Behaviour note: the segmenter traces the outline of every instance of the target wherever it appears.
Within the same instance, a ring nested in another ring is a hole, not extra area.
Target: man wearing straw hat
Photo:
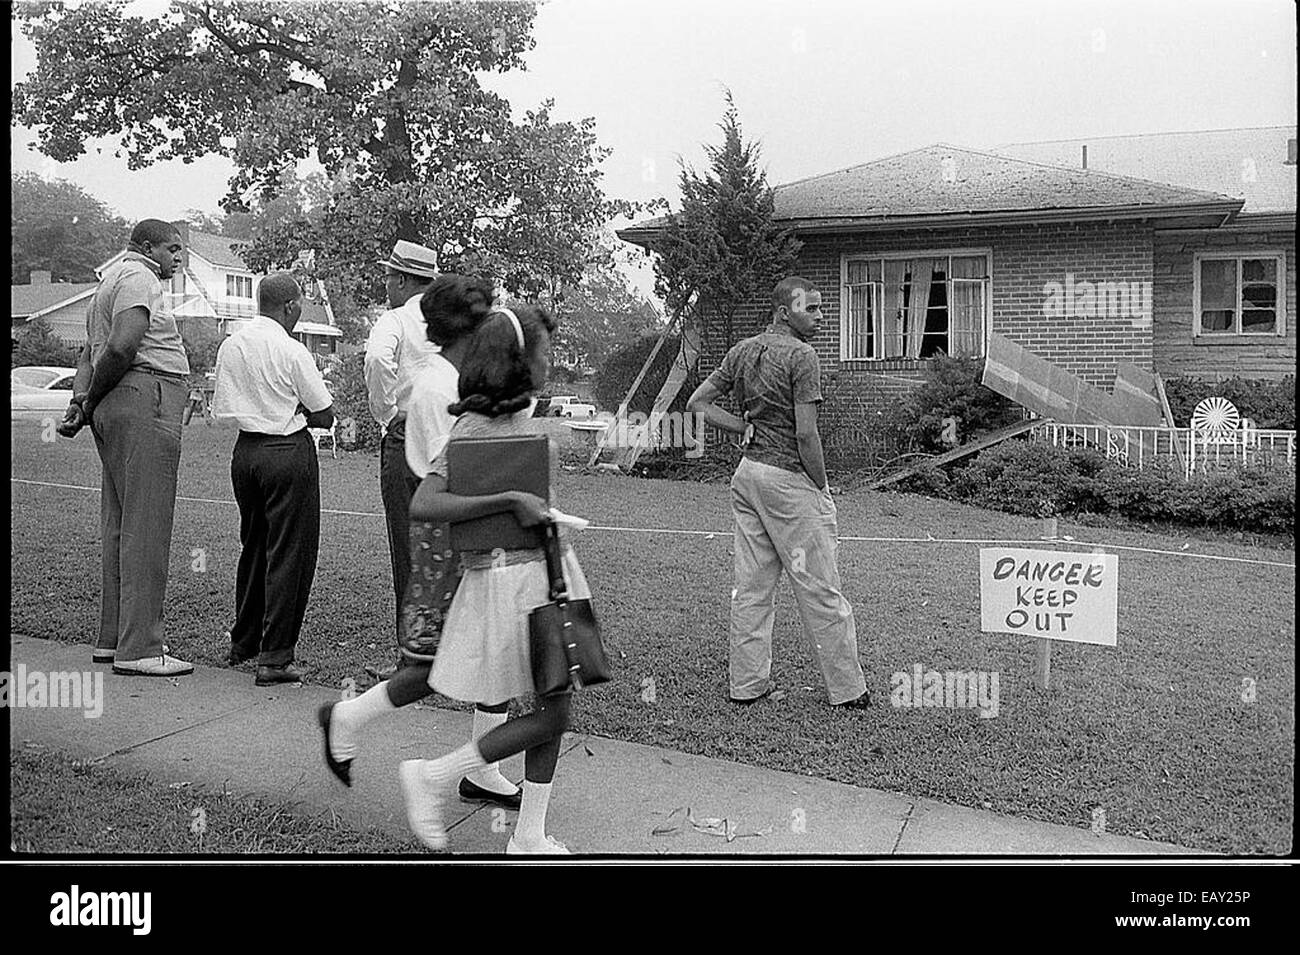
[[[419,371],[440,349],[428,340],[426,326],[420,307],[420,297],[437,276],[437,254],[427,247],[399,239],[388,259],[381,261],[389,310],[380,315],[369,335],[365,352],[364,369],[371,412],[383,429],[380,456],[380,487],[386,520],[396,607],[395,626],[400,634],[401,604],[409,576],[409,503],[420,481],[405,461],[405,422],[413,383]]]

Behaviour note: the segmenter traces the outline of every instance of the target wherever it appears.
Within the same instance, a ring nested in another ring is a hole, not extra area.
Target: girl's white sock
[[[471,782],[488,791],[503,795],[512,795],[518,792],[518,787],[507,779],[500,771],[500,763],[496,762],[465,774]],[[507,712],[496,713],[486,712],[476,709],[474,713],[471,740],[476,743],[487,733],[505,723],[509,717]]]
[[[522,801],[514,837],[517,841],[526,845],[539,845],[545,842],[545,820],[552,787],[552,783],[537,783],[526,780],[522,784]]]
[[[371,720],[397,709],[389,698],[387,691],[388,682],[384,681],[371,688],[359,696],[341,701],[334,706],[331,714],[329,735],[331,753],[335,760],[344,761],[354,758],[357,750],[357,737],[363,726]]]
[[[471,742],[436,760],[426,761],[425,772],[427,781],[437,789],[451,788],[452,783],[473,770],[480,769],[486,765],[475,744]]]

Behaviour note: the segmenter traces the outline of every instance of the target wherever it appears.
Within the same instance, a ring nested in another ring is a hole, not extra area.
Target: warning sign
[[[1115,646],[1117,642],[1117,595],[1118,557],[1113,554],[1086,554],[1011,548],[980,548],[981,630],[985,632],[1017,633],[1041,638]]]

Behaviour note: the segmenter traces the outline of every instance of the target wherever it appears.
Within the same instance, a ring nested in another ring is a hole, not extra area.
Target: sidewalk
[[[579,855],[726,855],[897,856],[978,854],[1075,856],[1204,854],[1183,847],[1040,822],[605,738],[570,734],[565,737],[547,828]],[[307,812],[334,811],[345,826],[377,828],[410,839],[396,776],[400,759],[439,756],[468,738],[471,714],[416,705],[370,726],[353,769],[353,788],[342,787],[324,766],[314,710],[338,692],[314,685],[256,688],[250,672],[206,667],[174,680],[114,676],[108,666],[91,666],[91,648],[13,635],[10,668],[50,672],[104,671],[103,715],[87,719],[81,709],[10,707],[11,747],[28,741],[129,774],[151,774],[155,779],[297,803]],[[453,853],[501,856],[516,814],[453,798],[444,805]],[[688,808],[696,823],[723,818],[732,825],[733,840],[695,828],[685,817]],[[504,774],[517,781],[522,777],[522,756],[504,764]]]

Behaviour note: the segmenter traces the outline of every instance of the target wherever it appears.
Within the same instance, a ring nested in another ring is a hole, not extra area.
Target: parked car
[[[563,408],[569,404],[577,401],[578,396],[574,395],[559,395],[550,397],[546,413],[552,416],[559,417],[563,417]]]
[[[571,401],[561,406],[557,413],[560,417],[569,418],[586,419],[590,420],[596,418],[596,409],[594,405],[586,403]]]
[[[11,370],[11,411],[64,411],[68,406],[72,391],[76,372],[75,368],[49,366],[22,366]]]

